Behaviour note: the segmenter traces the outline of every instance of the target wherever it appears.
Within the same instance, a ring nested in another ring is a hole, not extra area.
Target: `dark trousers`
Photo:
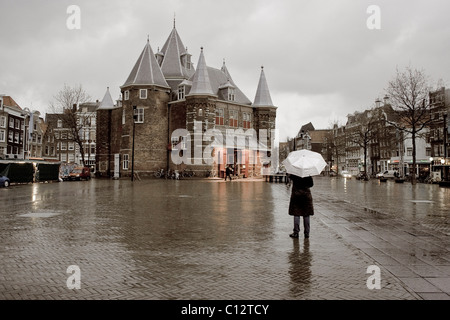
[[[305,235],[309,235],[310,229],[310,216],[303,216],[303,220],[304,232]],[[294,233],[300,233],[300,220],[301,216],[294,216],[294,230],[293,228]]]
[[[226,182],[228,177],[230,180],[231,182],[232,180],[231,175],[228,174],[229,175],[226,175],[225,180]]]

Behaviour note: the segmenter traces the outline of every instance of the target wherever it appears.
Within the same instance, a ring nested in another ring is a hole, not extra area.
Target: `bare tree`
[[[431,107],[429,103],[428,96],[431,89],[428,78],[422,70],[412,69],[410,66],[401,71],[397,70],[396,74],[393,79],[389,82],[386,92],[390,99],[393,108],[397,118],[396,122],[389,122],[394,126],[403,132],[410,133],[412,140],[412,146],[413,168],[411,175],[411,183],[416,184],[416,139],[421,131],[427,127],[431,121]]]
[[[329,164],[330,168],[330,171],[334,164],[336,166],[336,173],[339,174],[339,161],[340,157],[345,156],[345,147],[346,143],[344,134],[340,132],[339,128],[341,127],[338,121],[334,121],[334,122],[330,124],[330,128],[326,135],[325,135],[323,144],[323,148],[325,155],[326,160]]]
[[[71,87],[65,84],[62,90],[61,90],[54,96],[54,100],[50,105],[51,111],[58,115],[58,119],[62,121],[62,126],[68,130],[70,134],[70,139],[78,145],[80,152],[83,165],[85,167],[84,138],[83,130],[84,122],[79,118],[78,111],[78,107],[82,104],[88,102],[91,98],[85,91],[81,85]]]

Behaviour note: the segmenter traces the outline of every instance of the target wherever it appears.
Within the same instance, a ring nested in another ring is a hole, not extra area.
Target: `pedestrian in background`
[[[295,238],[299,238],[300,228],[300,223],[301,217],[303,217],[304,237],[309,239],[310,227],[310,216],[314,215],[313,201],[310,189],[314,184],[312,177],[310,176],[304,178],[294,175],[290,175],[289,177],[292,182],[292,188],[289,207],[289,215],[294,216],[294,227],[293,232],[289,237]]]
[[[230,180],[231,181],[232,181],[231,174],[231,170],[230,166],[227,166],[226,169],[226,173],[225,180],[226,182],[228,177]]]

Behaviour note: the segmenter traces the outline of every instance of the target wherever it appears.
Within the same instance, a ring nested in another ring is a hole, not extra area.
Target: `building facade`
[[[449,180],[450,164],[450,157],[449,159],[450,149],[449,137],[450,129],[450,122],[448,117],[450,109],[450,89],[443,87],[429,93],[429,101],[430,105],[432,122],[431,122],[429,134],[430,152],[429,156],[432,164],[432,169],[440,175],[440,179]]]
[[[68,126],[63,113],[56,113],[46,114],[45,122],[46,130],[42,140],[42,157],[46,160],[74,164],[78,166],[83,166],[83,158],[82,151],[84,155],[84,165],[94,170],[96,161],[96,153],[97,147],[96,143],[97,129],[97,109],[100,103],[97,101],[95,102],[86,102],[74,107],[74,115],[76,118],[76,124],[71,127]],[[75,130],[79,134],[78,141],[74,135]],[[83,145],[81,149],[79,142]]]
[[[162,48],[154,53],[148,40],[127,79],[121,87],[121,104],[113,104],[108,90],[97,112],[98,121],[97,132],[97,170],[101,176],[117,176],[126,177],[138,172],[140,176],[151,176],[159,170],[193,170],[199,176],[214,174],[223,177],[226,165],[233,165],[234,173],[246,177],[260,175],[262,167],[270,165],[272,143],[277,108],[273,105],[264,72],[262,67],[255,98],[253,102],[246,97],[233,80],[224,61],[222,68],[212,68],[207,65],[204,51],[202,47],[196,69],[174,25],[174,27]]]
[[[25,137],[25,116],[21,107],[9,96],[2,96],[0,102],[0,159],[24,159],[25,155],[24,145]]]

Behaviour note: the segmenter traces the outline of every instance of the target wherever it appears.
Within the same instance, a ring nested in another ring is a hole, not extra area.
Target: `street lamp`
[[[137,106],[133,106],[133,131],[132,148],[132,168],[131,177],[131,181],[134,181],[134,158],[135,140],[135,125],[137,117],[136,112]]]
[[[25,146],[27,150],[26,155],[27,153],[27,158],[29,159],[31,154],[30,149],[30,141],[32,138],[33,133],[34,129],[34,115],[38,116],[40,115],[39,111],[35,111],[35,110],[31,111],[28,107],[24,107],[22,111],[21,115],[24,116],[24,138],[23,143],[25,143],[25,139],[26,139],[26,143],[27,144],[23,146],[23,156],[24,160],[26,159],[25,154]],[[26,123],[28,117],[29,118],[28,125],[27,127]]]

